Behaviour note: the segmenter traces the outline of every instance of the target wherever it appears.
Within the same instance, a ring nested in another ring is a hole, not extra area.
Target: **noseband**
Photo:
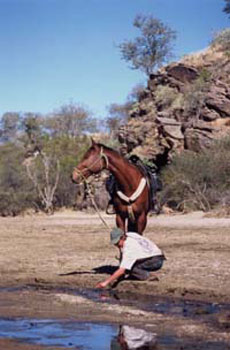
[[[86,175],[85,177],[84,172],[88,171],[88,170],[92,172],[92,167],[96,165],[99,161],[104,160],[105,162],[105,168],[108,169],[109,163],[108,157],[107,156],[104,152],[103,147],[101,147],[100,153],[97,159],[91,164],[87,167],[86,166],[83,170],[79,170],[76,166],[74,169],[78,176],[79,174],[81,178],[80,179],[84,181],[86,181]],[[101,171],[103,168],[103,164],[101,164]]]

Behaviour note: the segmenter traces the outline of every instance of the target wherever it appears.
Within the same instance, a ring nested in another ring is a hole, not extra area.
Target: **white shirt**
[[[124,243],[124,245],[122,251],[122,260],[120,266],[121,267],[130,271],[132,267],[137,260],[162,255],[162,251],[157,247],[157,245],[148,239],[136,233],[132,232],[127,232],[126,235],[127,237]]]

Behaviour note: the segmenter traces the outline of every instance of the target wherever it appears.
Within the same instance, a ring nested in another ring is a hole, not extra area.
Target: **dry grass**
[[[213,47],[209,47],[202,50],[185,56],[179,61],[182,63],[187,65],[191,65],[197,68],[202,68],[206,66],[210,66],[214,64],[219,61],[227,61],[227,57],[224,54],[224,52]]]

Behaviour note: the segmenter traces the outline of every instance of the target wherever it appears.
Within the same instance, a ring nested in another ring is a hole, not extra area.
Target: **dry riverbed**
[[[64,211],[51,216],[38,215],[12,218],[0,218],[1,231],[0,236],[0,317],[57,318],[69,318],[84,321],[91,321],[133,324],[157,332],[173,328],[176,335],[207,341],[229,342],[230,314],[230,219],[207,218],[200,212],[187,215],[163,215],[150,217],[144,234],[158,244],[165,253],[167,260],[159,274],[159,282],[150,282],[124,281],[111,291],[95,291],[96,283],[104,279],[118,264],[116,259],[117,251],[109,242],[109,231],[103,225],[97,215]],[[215,328],[211,322],[203,322],[209,311],[209,305],[227,304],[222,307],[215,320]],[[146,303],[162,303],[170,312],[159,312],[146,306]],[[185,310],[192,301],[196,305],[191,312],[192,317],[184,317]],[[114,227],[114,217],[103,215],[109,226]],[[0,340],[8,350],[15,347],[13,342]],[[30,345],[30,349],[38,349]]]

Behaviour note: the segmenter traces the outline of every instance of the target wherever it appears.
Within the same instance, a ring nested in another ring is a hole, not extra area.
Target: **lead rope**
[[[110,230],[111,230],[111,228],[102,216],[96,203],[94,197],[93,193],[92,195],[91,187],[85,178],[85,183],[87,191],[88,194],[91,201],[96,212],[106,228]]]
[[[110,230],[112,229],[110,227],[102,216],[97,205],[95,201],[94,196],[92,193],[91,187],[84,174],[83,171],[79,171],[76,167],[75,170],[76,171],[80,174],[81,178],[82,176],[83,181],[85,184],[87,191],[88,194],[94,208],[96,212],[106,228]],[[103,159],[104,159],[106,166],[106,167],[108,170],[109,162],[107,155],[104,153],[103,148],[104,147],[101,147],[100,156],[99,160],[96,160],[95,162],[88,167],[88,169],[94,165],[100,160]]]
[[[87,181],[86,180],[86,185],[87,191],[89,195],[91,201],[95,210],[105,227],[109,230],[111,230],[111,227],[110,227],[102,216],[97,205],[95,201],[94,195],[92,194],[91,187]],[[109,162],[107,155],[104,153],[103,148],[104,147],[101,147],[100,156],[100,158],[105,160],[106,168],[108,170]]]

